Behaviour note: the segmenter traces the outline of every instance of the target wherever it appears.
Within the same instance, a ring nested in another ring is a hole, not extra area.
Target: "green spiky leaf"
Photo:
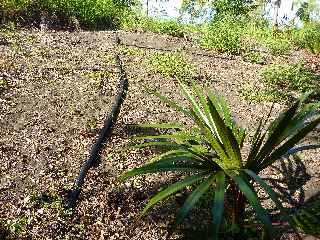
[[[268,236],[273,236],[273,231],[271,222],[266,211],[261,205],[257,195],[256,194],[248,185],[245,180],[243,180],[241,176],[231,176],[233,180],[234,180],[238,187],[243,193],[253,208],[257,215],[259,220],[263,223],[264,227],[267,232]]]
[[[157,203],[163,200],[177,192],[181,190],[187,186],[191,185],[198,181],[199,181],[209,174],[206,172],[198,174],[188,177],[181,181],[173,184],[164,190],[163,190],[154,196],[149,200],[147,204],[144,208],[141,214],[141,215],[145,215],[147,211]]]
[[[213,222],[213,239],[219,239],[218,235],[219,233],[220,227],[222,220],[224,208],[224,197],[226,189],[225,182],[225,176],[224,172],[221,171],[216,174],[216,186],[214,196],[214,203],[212,208]]]
[[[211,176],[198,186],[186,200],[182,207],[179,211],[176,219],[176,223],[174,227],[174,228],[183,221],[190,211],[198,201],[203,194],[207,192],[211,184],[212,185],[215,181],[215,175],[213,175]]]

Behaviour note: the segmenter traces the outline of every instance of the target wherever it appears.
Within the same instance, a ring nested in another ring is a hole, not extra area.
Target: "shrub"
[[[269,66],[262,70],[260,73],[264,82],[266,83],[268,87],[273,88],[277,88],[281,90],[288,91],[297,91],[304,92],[312,90],[316,90],[319,85],[318,76],[315,75],[311,70],[307,68],[303,62],[291,65],[275,65]]]
[[[2,13],[2,18],[9,17],[15,17],[17,16],[26,10],[26,8],[34,1],[32,0],[2,0],[2,4],[0,6],[0,13]]]
[[[258,48],[266,49],[273,55],[286,55],[291,53],[292,49],[292,45],[286,33],[280,31],[276,33],[263,21],[258,19],[259,20],[248,20],[245,29],[245,35],[244,33],[245,38],[249,39],[255,44],[249,47]]]
[[[216,13],[218,16],[225,15],[230,15],[234,16],[245,15],[249,13],[254,7],[254,5],[252,3],[252,1],[236,0],[217,0],[212,2],[213,8],[215,9]]]
[[[170,78],[174,78],[179,80],[186,81],[190,80],[195,74],[196,70],[194,66],[188,63],[184,56],[180,53],[155,53],[149,58],[148,62],[154,70],[161,74],[165,77]]]
[[[254,51],[250,51],[246,53],[243,56],[244,60],[252,63],[260,64],[264,64],[266,63],[266,59],[265,55],[262,54],[262,53]]]
[[[260,89],[249,84],[243,86],[240,92],[243,97],[247,100],[251,102],[286,102],[290,100],[292,100],[292,98],[287,92],[278,90],[279,89]]]
[[[267,47],[271,54],[276,56],[287,55],[291,53],[292,49],[292,48],[291,44],[289,40],[283,37],[267,37],[261,42]]]
[[[181,89],[184,95],[191,105],[186,107],[155,92],[166,104],[181,112],[194,121],[194,127],[191,131],[184,124],[150,124],[150,128],[170,129],[169,134],[137,137],[137,140],[145,139],[149,141],[134,146],[138,148],[144,148],[169,149],[154,158],[148,163],[141,167],[129,171],[120,176],[122,181],[141,174],[164,172],[179,172],[186,173],[186,177],[164,189],[151,198],[142,211],[142,215],[146,214],[152,206],[190,185],[197,186],[187,198],[178,213],[174,227],[181,223],[202,196],[206,194],[213,194],[212,209],[213,223],[212,230],[213,238],[218,240],[222,224],[227,222],[234,226],[239,226],[239,230],[244,229],[244,221],[247,203],[251,206],[264,228],[265,238],[273,238],[274,230],[266,209],[262,207],[254,186],[257,183],[270,197],[282,213],[283,220],[292,223],[274,190],[259,176],[260,172],[271,165],[284,156],[288,156],[297,152],[296,145],[320,123],[320,114],[317,110],[320,104],[304,104],[306,96],[293,104],[290,108],[285,111],[264,131],[265,122],[261,119],[250,143],[251,147],[246,159],[241,153],[246,131],[235,123],[224,100],[211,93],[205,95],[199,87],[194,83],[191,91],[185,84],[180,83]]]
[[[293,31],[292,38],[295,44],[297,44],[299,47],[308,49],[311,53],[318,54],[320,53],[320,22],[312,22],[308,23],[305,23],[304,27]]]
[[[203,34],[203,37],[201,41],[202,46],[209,49],[214,49],[220,52],[226,52],[232,54],[239,54],[241,49],[241,38],[243,34],[243,26],[240,20],[230,16],[227,16],[218,21],[213,22],[206,30]]]
[[[259,50],[267,50],[273,55],[286,55],[292,52],[292,45],[285,33],[279,32],[278,34],[274,34],[271,28],[264,22],[260,20],[251,19],[246,17],[224,16],[215,21],[208,27],[204,31],[201,42],[203,47],[233,54],[239,54],[244,51]]]

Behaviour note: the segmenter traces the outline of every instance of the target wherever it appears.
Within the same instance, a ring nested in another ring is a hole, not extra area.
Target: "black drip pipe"
[[[113,103],[112,109],[110,113],[105,120],[104,125],[100,132],[96,142],[92,147],[90,155],[87,161],[83,165],[77,178],[74,185],[74,188],[70,194],[67,204],[67,208],[75,208],[77,200],[80,194],[84,181],[89,169],[97,164],[102,149],[107,140],[111,135],[113,127],[117,120],[120,110],[122,104],[126,96],[128,89],[128,81],[120,58],[118,54],[115,54],[116,60],[119,69],[120,79],[118,86],[118,89],[114,104]],[[116,41],[118,45],[119,39],[116,35]]]

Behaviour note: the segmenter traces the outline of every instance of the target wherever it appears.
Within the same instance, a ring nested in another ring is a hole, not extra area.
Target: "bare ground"
[[[128,149],[133,130],[128,127],[129,124],[148,122],[189,121],[162,104],[154,97],[147,94],[144,87],[155,88],[183,102],[175,80],[165,78],[151,69],[146,62],[147,57],[158,51],[151,48],[163,48],[182,51],[190,63],[195,65],[197,69],[195,76],[198,82],[207,88],[216,89],[226,100],[240,123],[252,133],[252,128],[260,117],[266,116],[271,106],[268,102],[259,104],[246,101],[240,94],[241,87],[248,83],[259,85],[258,70],[264,66],[244,62],[241,57],[229,57],[221,54],[203,51],[196,44],[180,39],[144,33],[118,32],[122,44],[143,46],[147,48],[126,47],[116,48],[113,32],[64,32],[29,30],[24,30],[9,34],[2,34],[8,43],[0,45],[0,80],[4,79],[6,83],[0,90],[0,156],[2,160],[0,167],[0,238],[17,239],[167,239],[167,227],[173,220],[176,207],[180,205],[182,196],[178,195],[155,209],[145,218],[137,223],[135,219],[149,197],[161,187],[180,176],[169,174],[140,177],[123,184],[118,183],[117,179],[122,172],[145,163],[152,153]],[[86,159],[105,116],[110,110],[118,79],[113,54],[119,51],[129,80],[129,90],[111,139],[107,143],[102,155],[100,164],[89,172],[74,215],[70,215],[63,205],[82,164]],[[270,169],[265,173],[280,178],[286,176],[288,189],[295,197],[289,204],[293,204],[299,199],[303,201],[320,190],[320,169],[318,161],[319,150],[299,155],[303,162],[303,166],[296,160],[283,175]],[[305,56],[299,51],[287,57],[268,57],[268,64],[275,62],[296,62]],[[174,239],[191,239],[200,233],[192,233],[191,221],[187,221],[183,231],[173,235]],[[197,208],[191,218],[208,219],[204,212]],[[274,115],[284,106],[276,103]],[[318,134],[309,138],[319,142]],[[290,161],[286,160],[284,166],[288,166]]]

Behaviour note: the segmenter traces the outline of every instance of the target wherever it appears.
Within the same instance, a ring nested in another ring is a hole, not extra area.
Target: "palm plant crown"
[[[173,133],[150,136],[137,137],[137,139],[146,139],[153,140],[134,146],[138,148],[154,147],[158,148],[169,147],[167,151],[157,156],[144,166],[128,171],[119,178],[123,180],[142,174],[161,172],[176,171],[188,173],[184,179],[169,186],[152,197],[146,205],[142,212],[142,216],[158,202],[165,199],[188,186],[197,184],[196,188],[187,198],[177,215],[176,224],[180,224],[201,197],[211,189],[214,194],[212,208],[213,235],[214,239],[219,238],[219,233],[223,219],[228,218],[234,223],[241,224],[245,208],[245,204],[249,203],[255,212],[257,217],[262,223],[266,236],[271,239],[274,234],[271,221],[265,208],[263,208],[253,185],[258,184],[269,196],[279,209],[285,216],[285,211],[276,192],[258,175],[262,170],[270,166],[282,157],[291,155],[304,148],[295,146],[320,123],[319,103],[305,103],[307,96],[299,99],[294,104],[275,119],[264,132],[263,127],[264,123],[261,119],[250,143],[251,147],[246,160],[240,153],[245,139],[246,133],[244,129],[238,126],[232,117],[228,107],[222,98],[210,92],[206,95],[200,87],[193,82],[190,89],[186,84],[179,82],[183,94],[190,104],[188,108],[156,92],[152,92],[165,103],[193,120],[196,125],[192,130],[188,130],[184,124],[144,124],[140,126],[163,129],[175,129]],[[224,208],[227,194],[231,195],[234,199],[234,205],[228,215]],[[288,217],[287,221],[291,222]]]

